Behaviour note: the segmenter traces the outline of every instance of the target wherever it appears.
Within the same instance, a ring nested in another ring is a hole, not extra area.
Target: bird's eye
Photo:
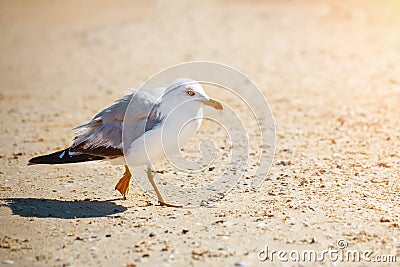
[[[194,96],[196,93],[191,89],[190,88],[187,92],[187,95],[192,96]]]

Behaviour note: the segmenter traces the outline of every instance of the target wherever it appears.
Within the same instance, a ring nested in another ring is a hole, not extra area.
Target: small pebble
[[[14,264],[13,260],[7,259],[8,260],[3,260],[3,262],[1,263],[6,264]]]
[[[111,234],[106,234],[105,237],[111,237]]]
[[[149,235],[149,237],[153,237],[157,235],[156,234],[155,232],[151,232]]]
[[[241,267],[245,266],[243,262],[239,261],[235,263],[235,266]]]
[[[204,201],[201,201],[200,206],[202,206],[205,207],[203,206],[207,207],[208,205],[208,203]]]
[[[264,222],[259,222],[256,227],[261,228],[262,228],[266,227],[266,223]]]

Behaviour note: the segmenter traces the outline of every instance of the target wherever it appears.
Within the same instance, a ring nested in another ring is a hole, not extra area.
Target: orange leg
[[[123,176],[119,181],[115,187],[115,189],[119,191],[125,199],[128,194],[130,187],[130,183],[132,176],[127,165],[125,165],[125,172]]]

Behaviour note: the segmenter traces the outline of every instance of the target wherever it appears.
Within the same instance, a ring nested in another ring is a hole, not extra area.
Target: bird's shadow
[[[88,218],[103,217],[113,215],[124,212],[128,208],[114,203],[113,200],[100,201],[94,200],[63,201],[54,199],[30,198],[5,198],[0,199],[6,203],[0,205],[3,206],[9,207],[14,215],[19,215],[23,217],[50,218],[72,219],[75,218]]]

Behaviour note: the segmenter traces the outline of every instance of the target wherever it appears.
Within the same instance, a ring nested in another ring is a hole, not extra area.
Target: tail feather
[[[74,152],[70,152],[69,148],[66,148],[68,149],[58,151],[50,154],[40,156],[30,159],[28,164],[30,165],[37,164],[60,164],[75,163],[88,161],[101,160],[105,159],[104,157],[86,154],[82,154]]]

